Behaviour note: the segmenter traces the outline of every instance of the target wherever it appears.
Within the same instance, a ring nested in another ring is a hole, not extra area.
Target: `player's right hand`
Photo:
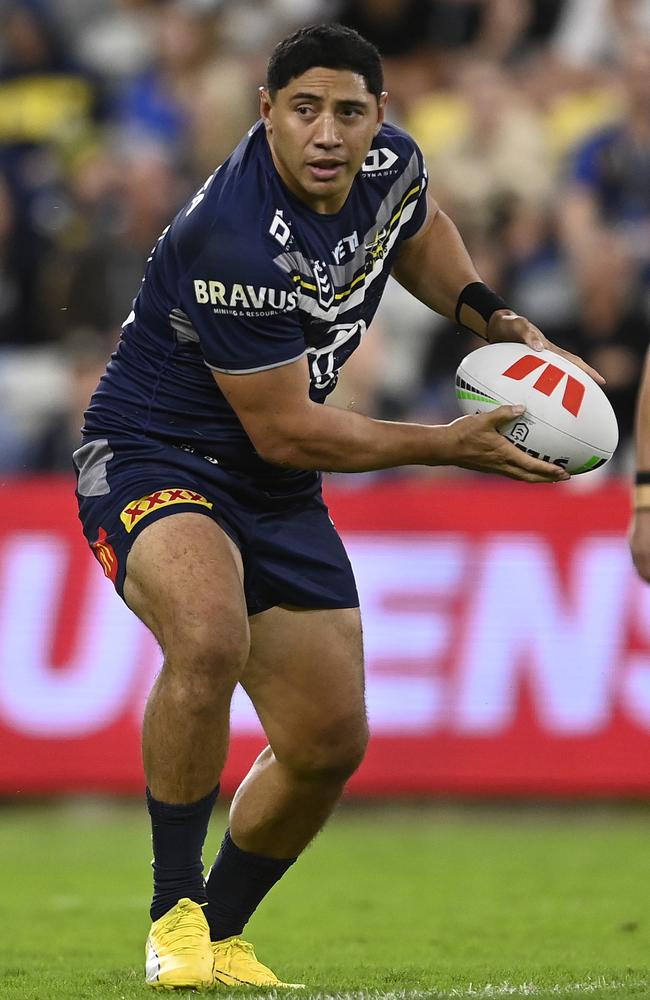
[[[570,475],[563,468],[532,457],[519,449],[499,432],[498,428],[524,413],[524,406],[503,405],[490,412],[460,417],[447,426],[450,436],[450,453],[449,464],[477,471],[494,473],[518,480],[534,483],[551,483],[570,479]]]

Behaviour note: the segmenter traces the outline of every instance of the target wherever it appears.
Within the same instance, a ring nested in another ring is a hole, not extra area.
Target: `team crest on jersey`
[[[375,233],[374,238],[370,242],[365,244],[366,256],[366,267],[369,271],[377,261],[382,261],[387,252],[387,244],[389,233],[387,226],[383,228]]]
[[[318,302],[324,309],[328,309],[334,301],[335,291],[327,264],[315,259],[312,263],[312,269],[317,291]]]
[[[166,488],[130,502],[123,510],[120,515],[120,519],[124,525],[127,532],[131,532],[136,525],[145,517],[152,512],[168,506],[180,504],[194,504],[212,509],[213,503],[201,494],[185,488]]]

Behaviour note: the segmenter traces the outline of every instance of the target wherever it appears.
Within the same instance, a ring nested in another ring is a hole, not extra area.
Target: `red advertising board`
[[[327,489],[331,513],[346,543],[357,575],[364,619],[371,747],[349,790],[359,794],[596,795],[647,795],[650,791],[650,590],[634,575],[625,536],[629,513],[628,486],[613,482],[590,490],[569,485],[531,487],[484,479],[410,481],[403,477],[344,490],[332,476]],[[39,479],[3,484],[0,508],[0,794],[9,795],[78,790],[141,791],[143,784],[139,753],[139,730],[144,700],[161,662],[154,640],[120,602],[81,537],[70,481]],[[224,785],[232,791],[264,742],[252,706],[240,691],[233,702],[232,745]]]

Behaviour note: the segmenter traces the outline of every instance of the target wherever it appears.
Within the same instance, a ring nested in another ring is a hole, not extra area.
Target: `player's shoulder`
[[[408,132],[394,124],[385,122],[381,127],[372,144],[361,170],[361,177],[369,182],[375,179],[395,177],[408,170],[420,172],[424,165],[422,154],[415,140]]]
[[[191,265],[192,261],[203,255],[220,260],[225,265],[240,258],[261,263],[268,257],[260,231],[260,219],[265,217],[269,188],[269,160],[263,128],[258,123],[252,127],[233,152],[215,171],[179,212],[171,226],[170,239],[182,269]]]

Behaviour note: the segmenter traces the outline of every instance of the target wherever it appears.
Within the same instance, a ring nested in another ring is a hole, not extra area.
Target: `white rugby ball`
[[[521,416],[503,425],[499,431],[526,453],[561,466],[574,475],[589,472],[604,465],[612,456],[618,443],[618,425],[611,404],[598,384],[572,362],[549,350],[535,351],[523,344],[499,343],[479,348],[464,358],[456,373],[456,395],[464,415],[490,411],[503,404],[522,404],[527,408]]]

